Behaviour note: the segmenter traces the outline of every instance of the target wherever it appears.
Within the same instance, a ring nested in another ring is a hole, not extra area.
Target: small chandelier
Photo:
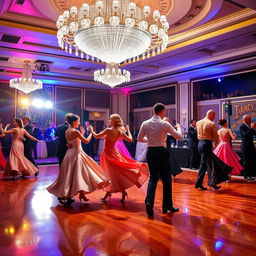
[[[85,3],[79,8],[72,6],[69,12],[67,9],[62,15],[60,15],[56,24],[58,29],[57,35],[59,46],[67,52],[71,54],[74,50],[77,57],[80,53],[82,59],[86,53],[86,59],[96,60],[114,65],[124,62],[128,62],[138,60],[140,55],[144,60],[145,56],[150,57],[160,53],[166,49],[168,42],[168,36],[169,24],[165,16],[160,14],[159,10],[154,10],[153,13],[148,5],[141,8],[134,3],[127,0],[102,0],[90,5]]]
[[[114,65],[107,64],[105,69],[98,70],[94,72],[94,79],[96,82],[100,82],[109,86],[112,88],[116,86],[125,82],[129,82],[130,80],[130,72],[126,70],[122,70],[118,68],[118,64]]]
[[[15,78],[10,80],[10,87],[21,91],[26,94],[27,94],[33,91],[38,90],[43,88],[43,85],[41,80],[34,79],[32,78],[31,63],[30,61],[24,61],[24,69],[22,73],[22,77],[20,78]]]

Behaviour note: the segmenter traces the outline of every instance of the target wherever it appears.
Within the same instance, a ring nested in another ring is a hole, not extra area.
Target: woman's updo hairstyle
[[[110,117],[110,120],[113,120],[115,122],[114,126],[121,127],[123,124],[123,122],[120,116],[121,115],[116,114],[112,114]]]
[[[222,126],[226,124],[227,122],[227,120],[225,119],[220,119],[218,122],[219,125]]]
[[[20,128],[23,128],[24,127],[22,119],[18,118],[16,118],[14,119],[16,123],[17,123]]]
[[[71,126],[73,122],[78,120],[80,117],[74,114],[70,115],[67,117],[68,124],[69,123]]]

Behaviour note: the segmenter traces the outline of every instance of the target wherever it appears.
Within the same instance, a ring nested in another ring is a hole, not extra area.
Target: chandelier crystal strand
[[[112,88],[120,84],[130,82],[130,72],[126,70],[122,70],[118,68],[118,64],[113,65],[107,64],[105,69],[98,70],[94,72],[94,79],[96,82],[100,82],[109,86]]]
[[[23,71],[22,76],[21,78],[15,78],[10,80],[10,87],[21,91],[26,94],[27,94],[33,91],[38,90],[43,88],[43,85],[41,80],[34,79],[32,78],[31,63],[30,61],[24,61],[24,67]]]
[[[73,6],[69,11],[65,11],[59,18],[56,24],[58,29],[57,34],[59,45],[67,51],[67,44],[70,45],[69,50],[77,54],[77,51],[72,51],[72,47],[106,63],[117,64],[141,55],[149,50],[159,49],[164,52],[168,43],[168,36],[169,24],[165,16],[161,15],[158,10],[151,10],[150,6],[139,7],[134,3],[127,0],[103,0],[101,1],[93,1],[94,4],[89,4],[85,2],[82,6],[77,7]],[[159,51],[153,51],[159,54]]]

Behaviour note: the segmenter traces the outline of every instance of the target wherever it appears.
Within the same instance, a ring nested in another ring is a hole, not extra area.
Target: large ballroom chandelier
[[[113,65],[107,64],[105,69],[98,70],[94,72],[94,80],[110,86],[112,88],[120,84],[131,81],[130,80],[130,72],[126,70],[122,70],[118,68],[118,64]]]
[[[80,52],[82,59],[86,53],[86,59],[101,61],[113,65],[125,62],[129,62],[137,60],[141,57],[143,58],[153,56],[165,50],[167,46],[169,25],[165,16],[160,14],[158,10],[151,11],[150,6],[138,7],[135,3],[128,0],[112,0],[92,1],[86,0],[91,4],[85,3],[79,8],[74,6],[67,10],[58,18],[57,25],[58,31],[57,36],[60,47],[71,54],[73,50],[78,57]]]
[[[10,87],[21,91],[27,94],[33,91],[38,90],[43,88],[43,85],[41,80],[34,79],[32,78],[31,63],[30,61],[24,61],[24,67],[21,78],[15,78],[10,80]]]

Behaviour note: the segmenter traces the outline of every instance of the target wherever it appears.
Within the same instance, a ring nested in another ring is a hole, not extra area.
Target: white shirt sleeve
[[[182,140],[182,131],[180,127],[177,128],[177,132],[172,125],[168,123],[166,123],[167,132],[176,139],[178,140]]]
[[[143,123],[140,129],[137,139],[138,142],[145,142],[145,139],[144,138],[146,134],[145,133],[145,124]]]

